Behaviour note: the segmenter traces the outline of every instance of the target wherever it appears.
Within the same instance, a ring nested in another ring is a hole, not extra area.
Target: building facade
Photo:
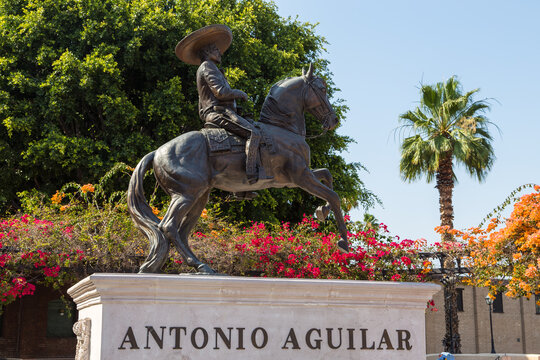
[[[77,315],[75,310],[70,315],[61,297],[61,292],[50,288],[38,286],[34,295],[21,298],[5,307],[0,318],[0,359],[33,359],[40,358],[63,359],[74,359],[77,339],[72,331],[72,327]]]
[[[535,354],[540,354],[540,307],[536,305],[535,296],[528,300],[524,298],[512,299],[505,296],[498,295],[493,304],[493,311],[492,315],[494,343],[496,353]],[[468,286],[457,286],[458,292],[458,305],[459,331],[461,339],[461,352],[470,354],[491,352],[491,342],[489,312],[489,307],[485,300],[487,289]],[[439,311],[426,311],[426,346],[427,354],[439,353],[443,351],[442,340],[445,334],[445,320],[443,291],[441,290],[434,297],[435,306]]]

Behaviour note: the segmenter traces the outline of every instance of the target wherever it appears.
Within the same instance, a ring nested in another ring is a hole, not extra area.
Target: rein
[[[328,130],[326,129],[322,129],[324,130],[320,133],[316,135],[314,135],[306,136],[305,139],[308,140],[318,138],[325,135],[326,134]]]
[[[321,116],[323,119],[322,124],[323,128],[322,132],[316,135],[305,136],[306,139],[314,139],[322,136],[326,134],[328,130],[328,121],[332,115],[332,111],[327,107],[327,111]],[[305,93],[308,87],[312,89],[312,90],[318,98],[321,105],[325,104],[325,97],[321,94],[320,90],[313,85],[315,78],[309,81],[304,76],[304,81],[308,86],[303,88],[302,97],[305,98]]]

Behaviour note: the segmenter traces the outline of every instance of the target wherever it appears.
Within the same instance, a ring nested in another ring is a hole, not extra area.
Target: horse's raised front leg
[[[325,168],[317,169],[312,170],[313,174],[318,180],[329,188],[333,190],[333,179],[331,174],[329,170]],[[327,217],[329,213],[330,209],[330,205],[327,201],[326,205],[320,206],[316,209],[315,214],[319,221],[324,221]]]
[[[306,168],[301,174],[295,182],[299,187],[313,195],[327,201],[334,214],[341,237],[337,244],[339,249],[344,252],[349,252],[348,241],[348,233],[341,209],[340,204],[340,198],[332,189],[320,182],[314,173],[310,169]]]
[[[177,194],[173,194],[170,205],[164,217],[160,223],[159,228],[165,235],[175,246],[187,265],[194,267],[198,270],[205,265],[197,258],[188,245],[187,242],[182,241],[180,237],[181,224],[194,206],[194,201],[193,197]]]

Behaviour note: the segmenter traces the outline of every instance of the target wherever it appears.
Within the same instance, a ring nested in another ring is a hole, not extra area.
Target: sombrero
[[[186,63],[194,65],[198,65],[201,63],[198,53],[201,48],[212,43],[216,44],[222,55],[228,48],[232,41],[232,33],[229,27],[225,25],[215,24],[217,25],[210,25],[197,30],[184,37],[177,45],[175,49],[175,52],[178,58]]]

